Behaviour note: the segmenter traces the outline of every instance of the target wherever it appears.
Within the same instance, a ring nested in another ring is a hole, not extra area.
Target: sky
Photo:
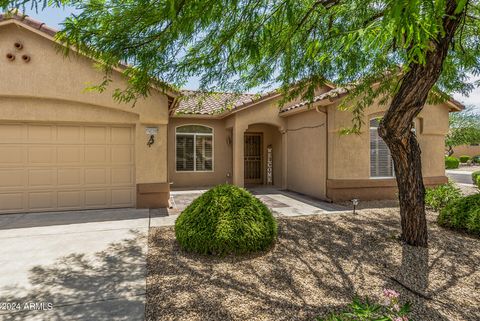
[[[61,29],[61,23],[66,17],[75,12],[70,8],[46,8],[45,10],[37,12],[33,10],[26,10],[26,14],[33,18],[42,22],[49,26],[57,29]],[[473,105],[475,110],[480,113],[480,86],[470,93],[468,97],[457,94],[454,94],[453,97],[467,106]],[[189,89],[194,89],[198,88],[198,82],[196,79],[192,79],[187,83],[185,87]],[[480,77],[474,79],[476,80],[480,79]]]

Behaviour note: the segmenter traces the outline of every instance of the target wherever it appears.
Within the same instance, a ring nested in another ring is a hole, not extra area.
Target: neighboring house
[[[397,192],[393,166],[388,149],[377,133],[378,119],[384,112],[385,107],[374,104],[365,111],[363,132],[358,135],[340,135],[340,130],[351,125],[352,114],[336,108],[347,92],[332,86],[319,87],[313,104],[295,100],[280,109],[277,103],[281,96],[274,92],[260,96],[221,93],[206,97],[192,91],[163,93],[154,89],[149,97],[139,101],[135,106],[113,102],[112,90],[126,85],[119,71],[113,74],[114,81],[105,93],[85,92],[86,84],[102,81],[103,74],[93,67],[92,61],[80,55],[74,54],[66,58],[59,54],[53,43],[55,31],[32,19],[16,17],[10,19],[0,16],[0,213],[127,207],[153,208],[167,206],[170,188],[181,189],[204,187],[224,183],[232,183],[240,186],[255,185],[271,185],[330,201],[338,201],[359,198],[363,200],[393,198]],[[416,121],[416,130],[423,153],[423,171],[425,184],[432,185],[446,182],[443,155],[444,137],[448,130],[448,112],[463,109],[460,104],[452,100],[443,104],[426,106]],[[152,130],[157,131],[152,146],[146,146]]]
[[[469,145],[465,145],[457,146],[453,147],[454,152],[453,156],[458,157],[466,155],[471,157],[475,156],[480,155],[480,144],[473,144]]]

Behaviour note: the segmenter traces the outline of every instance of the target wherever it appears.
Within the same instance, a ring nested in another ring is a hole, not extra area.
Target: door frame
[[[247,169],[246,162],[246,157],[244,153],[243,167],[244,165],[244,183],[247,184],[263,184],[264,172],[263,174],[264,169],[264,165],[263,163],[264,159],[263,142],[263,133],[261,132],[245,132],[244,135],[244,145],[243,147],[245,151],[246,141],[246,136],[256,136],[260,138],[260,156],[259,154],[260,160],[260,178],[256,179],[250,179],[246,178]]]

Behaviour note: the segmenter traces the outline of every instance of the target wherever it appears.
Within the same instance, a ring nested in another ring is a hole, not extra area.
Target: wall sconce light
[[[158,133],[158,127],[146,127],[146,133],[149,137],[148,141],[147,142],[147,146],[150,148],[155,142],[155,135],[159,134]]]
[[[359,199],[352,199],[351,201],[353,205],[353,214],[356,214],[356,206],[360,205],[359,204]]]

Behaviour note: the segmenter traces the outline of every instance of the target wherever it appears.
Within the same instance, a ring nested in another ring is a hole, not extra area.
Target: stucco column
[[[244,134],[247,128],[245,126],[241,126],[235,125],[232,130],[233,138],[233,184],[243,188],[244,185]]]
[[[288,160],[288,153],[287,149],[288,143],[287,144],[288,137],[288,133],[285,128],[280,128],[280,132],[282,136],[282,180],[281,185],[282,189],[287,189],[288,180],[287,182],[288,166],[287,162]]]

